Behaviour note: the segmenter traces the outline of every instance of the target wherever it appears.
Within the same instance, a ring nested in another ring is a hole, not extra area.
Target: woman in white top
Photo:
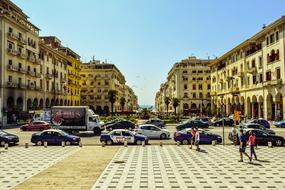
[[[200,136],[198,128],[195,128],[195,144],[197,148],[196,150],[199,151],[200,150],[199,146]]]

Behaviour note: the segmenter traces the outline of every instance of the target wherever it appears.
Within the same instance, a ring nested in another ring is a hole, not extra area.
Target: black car
[[[19,142],[19,137],[15,135],[11,134],[8,133],[2,130],[0,130],[0,146],[4,146],[6,143],[9,144],[15,144]]]
[[[280,136],[272,135],[274,134],[269,134],[265,131],[264,130],[256,129],[246,128],[248,129],[243,129],[248,141],[249,135],[249,131],[253,131],[256,137],[256,144],[259,145],[268,145],[268,142],[272,142],[273,145],[278,146],[283,146],[285,141],[284,137]],[[232,133],[229,133],[229,140],[233,141],[233,137]],[[239,145],[239,137],[240,133],[238,131],[237,136],[237,142]]]
[[[270,128],[270,124],[267,120],[263,119],[252,119],[254,120],[250,120],[246,123],[256,123],[261,125],[268,129]]]
[[[243,124],[239,127],[246,128],[259,129],[264,131],[268,133],[269,134],[275,135],[275,132],[273,130],[266,128],[262,125],[255,123],[245,123]]]
[[[188,121],[184,123],[179,125],[176,127],[177,131],[183,130],[183,129],[196,127],[199,128],[208,128],[209,126],[209,124],[205,122],[198,120],[188,120]]]
[[[47,142],[48,144],[59,145],[63,142],[65,142],[66,145],[77,144],[81,141],[80,137],[73,135],[71,135],[61,130],[51,129],[36,133],[32,135],[31,142],[34,143],[39,146],[43,145],[43,142]]]
[[[230,118],[223,118],[213,123],[213,126],[224,126],[222,125],[227,126],[231,126],[231,128],[234,124],[234,120]]]
[[[146,124],[152,124],[158,127],[163,128],[165,127],[165,124],[163,120],[155,118],[151,118],[153,119],[150,119],[143,123]]]
[[[135,128],[135,124],[133,122],[126,120],[120,120],[122,121],[118,121],[110,124],[106,126],[106,130],[111,131],[115,129],[124,129],[133,130]]]

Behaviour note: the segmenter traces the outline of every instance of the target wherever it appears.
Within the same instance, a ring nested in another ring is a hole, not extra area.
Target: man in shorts
[[[194,145],[195,141],[195,132],[194,127],[192,127],[191,132],[191,136],[192,136],[191,140],[190,149],[192,149],[192,145]]]
[[[246,155],[249,159],[251,162],[251,159],[249,155],[245,152],[247,144],[247,140],[246,136],[243,132],[243,129],[240,129],[240,145],[239,150],[240,154],[240,158],[239,162],[243,162],[243,154]]]

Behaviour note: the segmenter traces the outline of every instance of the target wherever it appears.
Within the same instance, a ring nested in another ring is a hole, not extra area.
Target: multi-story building
[[[18,7],[9,0],[2,0],[0,3],[0,11],[1,49],[0,58],[2,63],[0,69],[1,75],[0,79],[1,85],[1,93],[0,95],[2,102],[1,112],[8,117],[4,117],[10,122],[12,113],[39,107],[41,102],[39,102],[42,91],[43,82],[42,63],[39,57],[39,47],[38,43],[39,39],[39,28],[34,25],[28,20],[28,16]]]
[[[53,36],[49,36],[45,37],[40,37],[42,44],[44,44],[45,49],[48,49],[54,53],[47,54],[46,63],[46,69],[47,79],[51,79],[46,81],[46,88],[51,90],[53,93],[51,99],[46,99],[50,101],[51,105],[67,105],[80,105],[80,87],[79,83],[80,79],[79,75],[80,65],[80,56],[70,49],[70,48],[62,46],[61,41],[57,38]],[[64,95],[64,97],[61,96]]]
[[[87,105],[94,109],[98,113],[111,113],[111,104],[109,100],[108,95],[109,90],[115,90],[118,92],[116,101],[114,105],[114,112],[121,112],[122,110],[120,103],[120,98],[123,97],[127,100],[125,105],[132,106],[127,108],[133,110],[136,108],[137,99],[133,92],[126,87],[125,82],[126,84],[125,78],[118,68],[114,64],[102,63],[98,60],[94,60],[87,63],[81,64],[81,69],[80,73],[81,79],[81,105]],[[126,94],[125,89],[127,89],[127,93]]]
[[[211,91],[212,99],[212,105],[213,112],[232,114],[236,110],[240,110],[242,114],[248,117],[261,117],[272,120],[282,118],[284,118],[285,94],[285,75],[284,66],[285,62],[284,58],[285,42],[285,18],[284,16],[267,26],[264,26],[261,31],[260,31],[250,38],[237,46],[214,61],[211,65],[211,75],[212,87]]]
[[[124,85],[124,92],[123,96],[125,99],[125,105],[123,111],[121,107],[121,111],[128,112],[133,112],[137,110],[138,101],[137,97],[134,92],[128,85]]]
[[[168,74],[167,81],[163,84],[161,86],[159,91],[156,95],[155,103],[156,105],[156,110],[159,112],[166,112],[167,108],[165,102],[165,98],[168,97],[172,101],[173,98],[179,98],[180,104],[177,109],[179,113],[185,113],[183,114],[194,113],[205,113],[210,111],[211,105],[211,101],[210,92],[211,88],[210,71],[210,65],[211,60],[208,59],[204,60],[191,56],[186,59],[174,64],[174,65]],[[174,112],[174,108],[171,102],[167,111]]]

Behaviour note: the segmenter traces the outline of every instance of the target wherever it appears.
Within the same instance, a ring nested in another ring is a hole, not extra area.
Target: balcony
[[[18,70],[17,67],[16,67],[12,65],[8,64],[7,66],[7,70],[12,71],[17,71]]]
[[[41,59],[37,59],[39,58],[35,59],[35,63],[39,65],[43,64],[42,63]]]
[[[19,86],[18,87],[22,89],[26,89],[27,87],[25,84],[21,83],[17,85]]]
[[[86,91],[81,91],[81,95],[87,95],[89,93]]]
[[[211,96],[213,96],[217,95],[217,91],[211,91],[210,95],[211,93]]]
[[[34,71],[28,71],[27,74],[29,74],[31,76],[35,77],[36,75]]]
[[[21,73],[26,74],[27,71],[23,68],[19,68],[18,72],[19,71]]]
[[[12,55],[14,56],[18,55],[18,51],[14,49],[10,48],[7,48],[7,52]]]
[[[17,40],[18,38],[17,34],[16,34],[12,32],[8,32],[7,35],[8,33],[8,37],[10,37],[12,39]]]
[[[253,68],[249,68],[248,71],[250,74],[256,74],[257,72],[257,68],[255,67],[251,67]]]
[[[24,38],[19,36],[18,39],[18,41],[24,45],[28,44],[27,43],[27,42]]]
[[[225,81],[221,78],[220,80],[219,78],[219,82],[222,83]]]
[[[41,78],[42,74],[37,72],[36,71],[35,75],[37,78]]]
[[[7,87],[12,88],[16,88],[17,86],[17,84],[10,81],[7,82]]]
[[[36,85],[35,90],[41,91],[42,89],[42,87],[38,86],[37,87]]]
[[[60,78],[60,82],[63,83],[67,82],[67,79],[65,78]]]
[[[238,86],[235,86],[230,89],[230,90],[232,94],[238,94],[240,89],[239,88]]]
[[[52,79],[53,75],[52,74],[46,73],[46,78],[48,79]]]
[[[32,83],[33,84],[28,84],[27,87],[28,89],[33,90],[35,89],[35,85]]]
[[[23,59],[27,59],[27,55],[25,53],[19,52],[18,51],[18,56]]]
[[[242,71],[240,72],[238,72],[238,77],[243,77],[244,76],[244,72]]]
[[[34,56],[29,56],[28,55],[27,60],[33,63],[37,62],[36,61],[36,60]]]

